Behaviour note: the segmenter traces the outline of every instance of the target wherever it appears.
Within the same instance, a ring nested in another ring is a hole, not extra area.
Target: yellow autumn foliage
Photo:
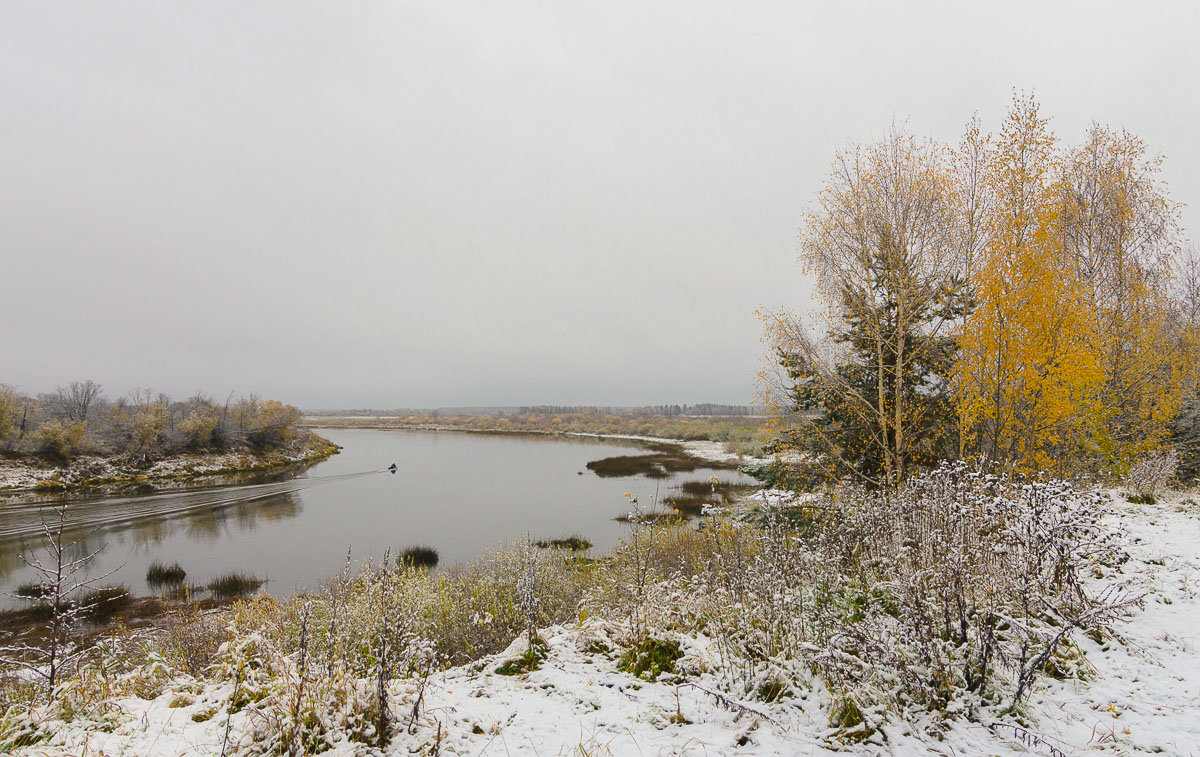
[[[1167,265],[1174,250],[1174,207],[1156,178],[1157,159],[1146,159],[1144,145],[1131,136],[1094,125],[1082,147],[1062,151],[1033,97],[1017,97],[998,137],[990,147],[985,183],[991,202],[983,220],[985,243],[971,277],[977,306],[961,326],[955,382],[960,417],[969,446],[989,461],[1019,471],[1051,470],[1061,473],[1084,458],[1092,468],[1120,469],[1136,456],[1162,443],[1184,394],[1194,380],[1194,362],[1173,326]]]
[[[1104,378],[1097,350],[1097,337],[1082,284],[1074,275],[1063,245],[1057,188],[1059,169],[1055,139],[1032,98],[1017,99],[987,162],[986,184],[993,200],[986,222],[987,238],[973,281],[977,305],[960,330],[955,383],[962,424],[987,461],[1013,463],[1030,471],[1050,468],[1065,442],[1077,439]]]
[[[215,406],[203,405],[192,409],[186,418],[178,424],[178,430],[187,437],[188,444],[201,447],[211,443],[219,422],[219,411]]]
[[[33,434],[34,440],[42,452],[64,459],[68,459],[74,456],[80,450],[87,427],[87,421],[70,422],[55,419],[42,424]]]
[[[20,404],[16,392],[9,386],[0,383],[0,447],[7,445],[11,438],[15,436],[18,426],[18,419]]]
[[[800,233],[801,258],[829,307],[830,323],[823,336],[795,318],[771,313],[766,326],[772,351],[782,369],[763,373],[768,407],[775,407],[776,448],[790,444],[818,460],[834,459],[868,483],[894,484],[936,455],[947,456],[944,440],[954,440],[958,454],[1013,473],[1121,474],[1132,462],[1167,443],[1185,398],[1197,394],[1200,336],[1200,260],[1191,269],[1190,294],[1175,292],[1181,233],[1175,204],[1160,177],[1162,159],[1127,131],[1094,124],[1076,146],[1060,144],[1033,96],[1016,95],[998,134],[986,136],[974,119],[956,149],[899,134],[840,155]],[[946,412],[933,401],[942,386],[951,387],[953,408]],[[950,348],[938,339],[953,334]],[[954,433],[939,433],[933,422]]]
[[[1083,283],[1098,333],[1098,348],[1105,377],[1091,434],[1091,451],[1119,468],[1163,443],[1183,398],[1193,382],[1195,359],[1180,331],[1170,273],[1179,251],[1178,205],[1171,201],[1159,177],[1162,157],[1147,154],[1146,145],[1134,135],[1093,124],[1083,144],[1066,152],[1061,197],[1064,217],[1064,242],[1078,279]]]

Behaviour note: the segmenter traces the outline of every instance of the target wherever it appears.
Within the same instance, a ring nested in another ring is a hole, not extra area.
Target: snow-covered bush
[[[1125,478],[1124,484],[1130,495],[1147,503],[1153,503],[1156,494],[1174,478],[1180,461],[1179,453],[1174,449],[1162,449],[1153,451],[1132,466]]]
[[[213,617],[190,611],[173,617],[155,640],[153,653],[205,681],[225,685],[227,693],[217,711],[240,716],[229,748],[243,754],[317,752],[347,740],[382,745],[397,729],[410,727],[421,712],[425,681],[432,672],[452,664],[461,664],[507,648],[516,636],[553,623],[577,620],[583,590],[593,582],[591,570],[577,566],[559,552],[533,549],[526,543],[489,551],[471,563],[434,572],[396,565],[390,558],[353,572],[349,567],[313,595],[282,600],[263,595],[238,604],[217,624]]]
[[[537,563],[537,553],[527,534],[519,546],[521,558],[524,568],[523,574],[516,581],[517,606],[524,622],[528,646],[532,650],[535,645],[539,616],[540,602]]]
[[[880,624],[876,632],[854,633],[861,625],[854,616],[841,639],[851,638],[861,661],[899,677],[902,693],[892,698],[943,707],[962,689],[991,699],[1006,694],[1017,702],[1074,629],[1088,630],[1110,620],[1128,605],[1122,597],[1091,597],[1078,577],[1090,559],[1119,560],[1116,537],[1098,523],[1105,502],[1099,494],[1080,492],[1064,481],[1018,484],[969,472],[961,463],[914,479],[897,494],[872,493],[851,497],[820,521],[822,531],[814,545],[857,593],[853,604]]]
[[[220,613],[214,612],[205,613],[195,605],[187,605],[162,620],[162,632],[157,639],[157,650],[173,667],[190,676],[198,677],[205,673],[216,660],[220,646],[231,638],[228,621],[222,618]]]
[[[804,688],[821,685],[831,696],[831,724],[865,736],[886,711],[901,712],[910,706],[952,713],[972,704],[1020,702],[1040,673],[1068,674],[1078,658],[1068,648],[1072,632],[1099,628],[1129,608],[1137,598],[1090,594],[1079,577],[1090,560],[1119,561],[1117,541],[1098,522],[1105,500],[1060,481],[1019,484],[972,473],[960,464],[912,480],[899,492],[872,492],[845,486],[795,509],[769,509],[757,526],[718,521],[702,531],[660,527],[643,536],[653,579],[641,609],[646,629],[624,640],[631,649],[647,636],[666,636],[676,631],[700,632],[715,640],[727,691],[737,696],[772,700]],[[586,604],[589,615],[632,617],[626,605],[636,598],[634,560],[628,545],[618,550]]]

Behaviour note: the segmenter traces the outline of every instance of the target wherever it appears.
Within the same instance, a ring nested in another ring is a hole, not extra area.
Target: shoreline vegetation
[[[51,493],[106,486],[138,485],[157,480],[252,472],[319,461],[337,452],[337,446],[299,425],[300,413],[294,406],[252,394],[234,399],[232,393],[221,402],[200,392],[181,401],[149,389],[136,389],[116,399],[107,398],[100,384],[89,380],[73,381],[50,392],[30,396],[0,382],[0,494],[29,491]]]
[[[588,436],[673,443],[708,442],[728,456],[764,457],[764,447],[771,442],[772,436],[767,426],[769,420],[759,408],[715,405],[687,406],[674,405],[631,408],[572,407],[496,408],[458,408],[439,410],[356,411],[338,410],[305,412],[297,424],[306,428],[441,431]]]
[[[81,456],[66,463],[57,464],[38,457],[0,457],[0,496],[39,493],[51,494],[136,485],[165,481],[175,481],[264,471],[292,466],[302,466],[319,462],[337,453],[340,449],[337,445],[311,431],[305,430],[303,434],[285,448],[265,450],[244,449],[240,450],[184,453],[164,456],[151,462],[133,461],[119,457]]]

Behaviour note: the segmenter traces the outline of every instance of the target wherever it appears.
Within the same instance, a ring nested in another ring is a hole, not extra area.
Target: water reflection
[[[158,492],[142,497],[122,497],[89,501],[78,497],[49,500],[42,498],[0,509],[4,537],[0,537],[0,584],[10,584],[15,573],[29,570],[24,560],[42,559],[47,545],[47,531],[54,535],[58,524],[58,507],[66,505],[67,510],[62,539],[68,545],[67,558],[75,560],[96,552],[97,561],[114,545],[131,547],[135,552],[147,551],[182,534],[190,541],[212,542],[229,535],[231,527],[239,532],[252,533],[262,523],[273,524],[299,515],[303,508],[293,491],[262,495],[255,492],[242,495],[255,497],[231,501],[222,497],[225,493],[244,492],[241,488],[204,486],[198,491],[176,489],[167,497]]]
[[[191,512],[184,516],[188,537],[196,540],[213,541],[228,533],[228,529],[233,525],[238,531],[251,532],[257,529],[261,521],[268,523],[276,523],[283,519],[297,517],[301,511],[301,506],[294,493],[289,492],[247,502],[241,502],[225,507],[219,507]]]
[[[588,469],[589,462],[621,454],[644,454],[649,451],[631,442],[554,437],[367,430],[337,430],[324,433],[344,451],[296,478],[296,471],[279,471],[182,485],[172,484],[141,495],[123,489],[104,497],[23,497],[0,503],[0,593],[33,578],[18,556],[42,548],[41,519],[65,501],[73,520],[67,538],[78,541],[77,554],[99,550],[92,574],[116,573],[105,582],[121,582],[137,593],[146,593],[145,572],[152,562],[182,565],[190,583],[202,585],[232,570],[269,578],[268,591],[283,595],[315,584],[342,568],[348,548],[359,559],[397,553],[414,544],[428,544],[440,553],[443,566],[471,559],[486,546],[511,541],[525,534],[536,540],[579,534],[593,543],[595,552],[608,550],[628,529],[613,519],[629,508],[623,492],[635,493],[645,506],[658,496],[681,498],[683,481],[706,481],[714,475],[736,484],[749,481],[733,471],[702,468],[686,472],[605,478]],[[385,472],[393,461],[398,466],[393,476]]]

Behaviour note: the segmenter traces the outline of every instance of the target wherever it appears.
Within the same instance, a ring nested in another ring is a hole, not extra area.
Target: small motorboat
[[[396,463],[393,463],[386,469],[393,474],[395,474],[397,470],[397,466]]]

